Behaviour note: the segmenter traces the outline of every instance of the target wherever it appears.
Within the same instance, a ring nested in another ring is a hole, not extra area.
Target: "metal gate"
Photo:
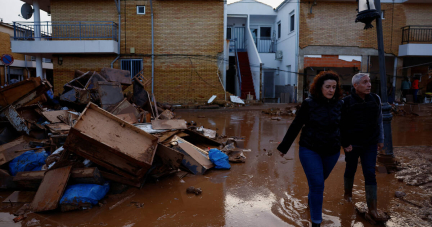
[[[232,34],[231,38],[237,40],[236,42],[236,46],[237,50],[241,49],[245,49],[245,27],[235,27],[233,28],[232,29]]]
[[[274,76],[275,72],[273,71],[264,71],[264,98],[274,98],[275,94],[275,89]]]
[[[141,59],[122,59],[121,62],[121,69],[124,70],[130,71],[131,78],[132,77],[133,77],[140,72],[143,68],[143,60]]]

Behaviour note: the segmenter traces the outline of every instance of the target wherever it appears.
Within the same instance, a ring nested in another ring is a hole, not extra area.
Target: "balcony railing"
[[[402,27],[402,46],[403,44],[414,43],[432,43],[432,26],[404,26],[406,27]]]
[[[118,41],[118,26],[116,23],[108,21],[69,21],[67,22],[42,22],[38,23],[30,22],[14,22],[14,40],[32,40],[40,38],[43,40],[60,40],[64,39],[75,40],[113,40]],[[38,30],[39,28],[41,35],[35,35],[35,30]]]
[[[259,53],[276,53],[277,48],[276,41],[271,38],[266,38],[260,37],[262,38],[255,38],[255,42],[257,49]]]

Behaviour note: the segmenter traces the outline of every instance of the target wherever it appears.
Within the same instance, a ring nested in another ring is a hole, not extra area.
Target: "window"
[[[295,14],[291,13],[293,14],[290,14],[290,32],[293,32],[295,27],[294,28],[295,22]]]
[[[131,75],[131,79],[132,78],[140,72],[143,68],[143,63],[142,59],[122,59],[121,62],[121,69],[124,70],[130,71]]]
[[[281,37],[281,23],[279,20],[277,27],[278,25],[277,29],[278,27],[278,39],[282,38]]]
[[[137,6],[137,14],[145,14],[145,6]]]
[[[382,10],[381,13],[381,19],[385,19],[385,10]]]
[[[232,36],[231,35],[231,29],[229,26],[227,29],[227,39],[230,40]]]
[[[291,80],[291,65],[288,65],[287,68],[287,80],[285,84],[291,84],[292,83]]]
[[[270,40],[271,38],[271,27],[260,27],[260,39],[263,40]]]

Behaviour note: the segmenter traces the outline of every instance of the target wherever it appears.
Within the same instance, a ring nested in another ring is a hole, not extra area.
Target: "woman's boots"
[[[320,227],[320,224],[317,224],[312,222],[312,227]]]
[[[352,190],[353,188],[354,178],[348,178],[344,177],[344,199],[349,202],[352,202]]]

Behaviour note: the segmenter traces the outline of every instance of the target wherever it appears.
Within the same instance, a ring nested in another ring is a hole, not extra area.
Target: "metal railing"
[[[236,60],[237,76],[239,84],[240,93],[241,95],[242,88],[242,84],[241,73],[239,61],[238,57],[237,44],[236,46],[237,39],[231,39],[230,42],[230,46],[232,42],[234,44],[233,47],[235,55]]]
[[[432,43],[432,26],[415,26],[412,25],[408,26],[402,27],[402,44],[413,42],[416,43],[423,43],[425,42]]]
[[[259,53],[276,53],[277,47],[276,40],[272,40],[272,38],[268,37],[262,37],[260,38],[255,38],[255,42],[257,49]]]
[[[32,40],[40,38],[43,40],[72,39],[80,40],[85,39],[101,39],[118,41],[118,24],[110,21],[79,21],[57,22],[51,22],[42,22],[38,23],[32,22],[14,22],[14,40]],[[40,36],[35,34],[35,30],[40,30]]]

